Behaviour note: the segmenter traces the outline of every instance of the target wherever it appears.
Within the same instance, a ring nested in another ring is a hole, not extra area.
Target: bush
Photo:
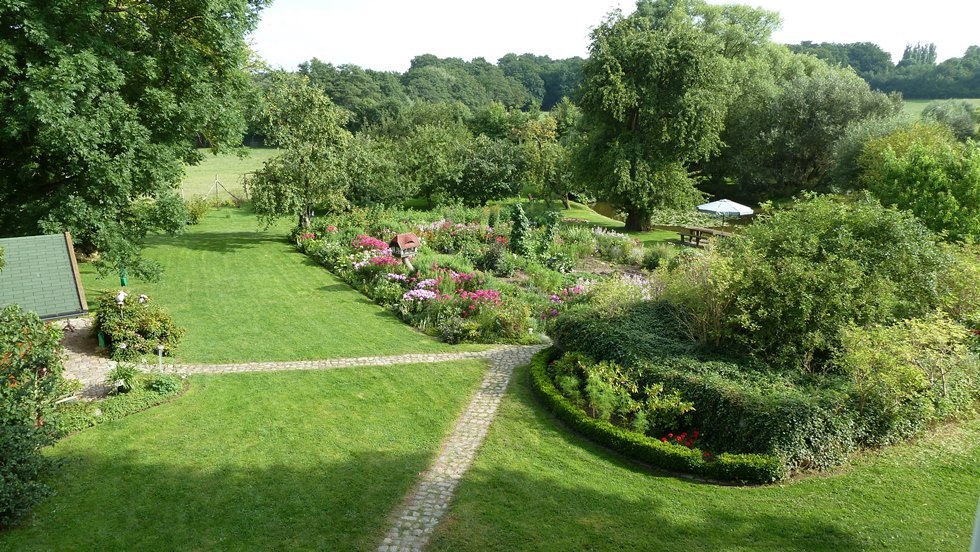
[[[670,305],[655,300],[630,304],[615,316],[605,316],[590,304],[577,304],[554,320],[548,332],[556,347],[563,351],[578,351],[598,360],[609,360],[624,365],[636,365],[640,362],[672,355],[685,354],[693,351],[693,345],[676,326]]]
[[[585,412],[570,404],[555,387],[547,372],[547,362],[554,355],[554,351],[543,351],[533,357],[530,368],[531,386],[536,395],[548,409],[573,430],[583,434],[587,437],[624,455],[662,469],[695,474],[716,479],[749,483],[767,483],[784,479],[787,473],[779,459],[773,456],[750,454],[720,454],[711,462],[702,451],[660,441],[588,416]]]
[[[113,388],[115,393],[127,393],[132,390],[140,374],[135,365],[120,362],[107,374],[106,383]]]
[[[188,224],[194,225],[198,224],[208,213],[211,209],[211,205],[207,199],[198,196],[184,202],[188,215]]]
[[[655,382],[663,384],[666,390],[677,391],[694,404],[691,423],[702,430],[702,439],[709,448],[738,453],[756,453],[775,456],[790,470],[829,468],[845,462],[849,454],[858,448],[861,429],[852,408],[848,382],[842,377],[828,377],[819,381],[806,381],[802,376],[732,361],[703,359],[692,356],[668,357],[641,364],[641,382]]]
[[[95,316],[95,331],[104,333],[107,338],[111,357],[119,361],[130,361],[149,356],[157,356],[157,346],[163,345],[165,354],[169,356],[174,355],[185,330],[177,325],[165,311],[144,295],[134,298],[132,294],[124,294],[122,306],[118,302],[119,293],[106,292],[99,298]]]
[[[0,527],[12,525],[22,518],[38,500],[49,491],[39,480],[48,465],[41,453],[41,448],[52,441],[53,435],[48,423],[55,403],[65,391],[66,385],[61,376],[63,349],[61,345],[62,332],[57,328],[42,322],[35,313],[23,311],[17,306],[8,306],[0,310]]]
[[[532,235],[530,223],[524,212],[523,208],[519,203],[513,206],[511,215],[512,227],[509,242],[510,250],[517,255],[526,256],[532,252]]]
[[[939,277],[950,261],[938,246],[934,235],[910,214],[883,207],[871,198],[848,204],[823,195],[802,199],[791,207],[762,217],[735,237],[718,243],[718,251],[730,260],[733,303],[730,319],[734,340],[759,357],[786,367],[810,372],[823,370],[840,344],[842,331],[850,325],[887,324],[897,320],[923,316],[939,306],[942,292],[938,285]]]
[[[646,247],[641,264],[642,268],[652,271],[657,269],[662,266],[666,267],[670,260],[677,256],[679,250],[675,246],[665,243],[658,243]]]
[[[172,374],[152,373],[140,373],[135,380],[129,393],[113,395],[97,401],[79,401],[61,404],[55,409],[52,419],[59,435],[63,436],[103,423],[119,419],[159,404],[179,394],[185,388],[180,377]]]
[[[858,411],[867,433],[862,440],[871,445],[888,444],[917,433],[929,423],[959,415],[971,408],[980,396],[980,363],[967,347],[971,338],[969,331],[939,313],[924,319],[905,320],[888,327],[851,328],[844,333],[842,349],[837,358],[837,365],[852,378]]]

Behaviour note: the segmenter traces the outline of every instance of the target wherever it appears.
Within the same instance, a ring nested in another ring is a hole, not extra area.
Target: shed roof
[[[43,319],[50,320],[75,316],[87,313],[87,304],[78,271],[70,234],[45,235],[0,239],[0,246],[4,251],[4,267],[0,272],[0,307],[16,304],[27,310],[35,312]]]

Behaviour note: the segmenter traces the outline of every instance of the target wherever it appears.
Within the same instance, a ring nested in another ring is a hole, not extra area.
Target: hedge
[[[592,440],[624,455],[650,465],[672,471],[683,472],[718,480],[746,483],[769,483],[784,479],[789,474],[780,459],[773,455],[721,453],[712,460],[704,460],[704,452],[663,442],[591,417],[567,401],[555,387],[547,373],[547,362],[556,356],[555,349],[549,349],[534,355],[530,367],[531,386],[536,395],[546,407],[568,426]]]
[[[816,382],[807,382],[784,372],[766,371],[729,361],[696,359],[691,357],[674,357],[641,364],[644,381],[663,383],[665,389],[678,391],[695,405],[695,411],[691,413],[695,424],[702,429],[702,438],[709,446],[734,452],[759,453],[779,457],[789,470],[823,469],[843,464],[849,455],[858,448],[862,429],[847,388],[847,382],[838,377],[828,376]]]

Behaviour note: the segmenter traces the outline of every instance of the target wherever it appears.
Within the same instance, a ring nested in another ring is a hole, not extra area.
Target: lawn
[[[460,487],[447,519],[440,527],[430,550],[716,550],[844,551],[859,550],[967,550],[980,488],[980,421],[972,421],[959,428],[946,428],[920,441],[861,457],[842,473],[804,479],[783,485],[760,487],[717,486],[657,473],[629,462],[568,432],[536,405],[528,389],[526,367],[518,370],[482,450]]]
[[[471,361],[455,363],[193,377],[189,392],[171,403],[67,437],[48,451],[61,464],[50,481],[57,494],[41,503],[23,527],[0,533],[0,550],[370,550],[380,542],[389,516],[431,462],[440,445],[485,372],[485,363]]]
[[[185,167],[185,176],[182,183],[182,191],[185,197],[203,196],[209,192],[214,184],[216,177],[227,190],[239,197],[243,197],[242,176],[247,173],[255,171],[262,166],[263,162],[276,155],[277,150],[272,148],[248,148],[248,156],[244,157],[229,153],[214,155],[205,149],[205,159],[198,165]],[[227,199],[229,194],[219,188],[217,194],[211,196]]]
[[[211,212],[200,225],[189,226],[186,233],[178,237],[151,237],[145,254],[163,265],[165,272],[160,283],[146,283],[130,277],[128,293],[145,293],[165,307],[188,332],[178,352],[181,361],[213,363],[255,361],[280,361],[460,350],[417,332],[293,249],[285,238],[292,221],[286,221],[262,232],[250,210],[228,208]],[[99,279],[91,265],[81,264],[82,279],[91,308],[101,289],[118,290],[118,278]]]

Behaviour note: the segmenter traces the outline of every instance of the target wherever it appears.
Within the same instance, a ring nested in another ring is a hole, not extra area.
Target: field
[[[205,158],[200,164],[187,167],[181,189],[184,197],[205,196],[212,188],[217,178],[228,191],[239,197],[244,197],[244,192],[242,188],[242,176],[261,167],[263,162],[276,155],[277,150],[270,148],[249,148],[247,157],[240,157],[234,154],[224,154],[214,155],[205,150]],[[226,199],[230,196],[224,191],[218,188],[218,193],[211,196]]]
[[[936,100],[923,100],[909,99],[904,101],[903,112],[914,117],[920,116],[924,108],[930,103]],[[980,107],[980,99],[967,99],[965,100],[975,107]]]

